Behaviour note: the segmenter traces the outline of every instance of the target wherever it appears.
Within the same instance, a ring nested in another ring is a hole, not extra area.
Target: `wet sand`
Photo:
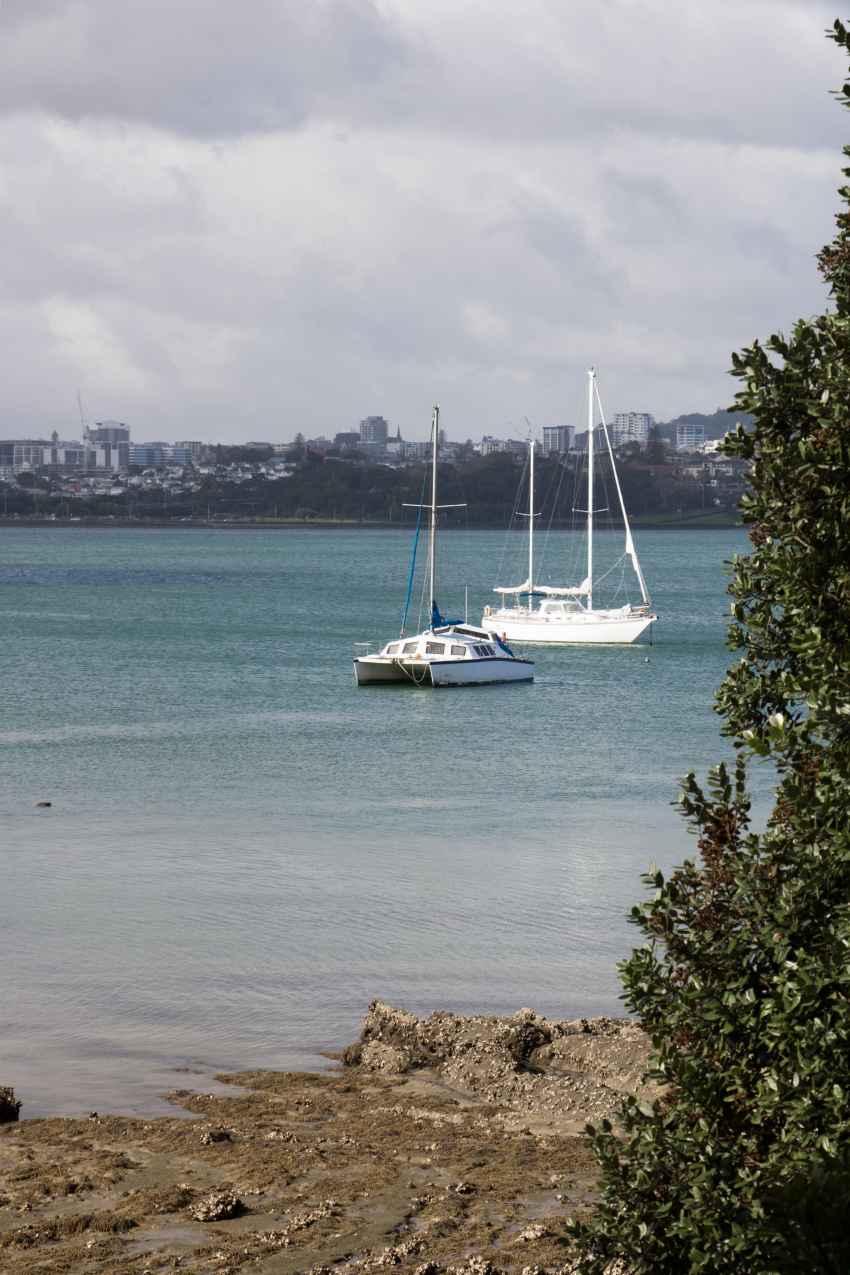
[[[0,1127],[0,1270],[9,1275],[107,1275],[181,1271],[201,1275],[249,1270],[271,1275],[352,1275],[392,1266],[421,1275],[560,1272],[571,1269],[564,1224],[591,1204],[597,1174],[582,1132],[586,1122],[613,1115],[624,1092],[638,1092],[646,1059],[646,1040],[634,1023],[608,1019],[553,1022],[524,1009],[505,1019],[438,1014],[424,1020],[376,1002],[369,1009],[359,1038],[326,1073],[248,1072],[219,1077],[227,1089],[211,1095],[182,1090],[168,1096],[182,1114],[150,1120],[116,1117],[23,1120]]]

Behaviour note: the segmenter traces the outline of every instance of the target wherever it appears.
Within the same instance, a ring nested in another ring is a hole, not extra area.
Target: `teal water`
[[[536,650],[536,683],[445,692],[354,688],[351,670],[352,641],[396,634],[406,575],[409,534],[399,531],[104,531],[79,528],[0,530],[0,640],[3,652],[0,776],[0,961],[5,983],[0,1022],[0,1082],[17,1086],[28,1114],[113,1109],[156,1111],[158,1093],[186,1080],[177,1067],[205,1076],[220,1068],[317,1065],[320,1051],[353,1040],[365,1006],[376,995],[424,1012],[437,1007],[497,1012],[528,1005],[553,1015],[619,1011],[615,965],[636,938],[624,916],[641,894],[639,875],[653,860],[668,866],[692,851],[692,842],[672,807],[678,776],[691,767],[703,771],[724,752],[710,701],[727,662],[724,560],[747,545],[741,531],[641,534],[641,558],[661,617],[654,647]],[[499,533],[456,531],[443,537],[444,611],[463,606],[463,582],[470,582],[470,616],[477,618],[499,569],[505,538]]]

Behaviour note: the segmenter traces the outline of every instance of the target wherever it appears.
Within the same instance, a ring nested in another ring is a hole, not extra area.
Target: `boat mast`
[[[432,483],[430,517],[429,568],[430,594],[429,607],[430,624],[433,628],[433,622],[436,586],[436,517],[437,461],[439,423],[439,405],[435,404],[432,413]]]
[[[588,479],[587,486],[587,583],[588,589],[587,600],[587,609],[592,610],[593,603],[592,592],[593,552],[592,544],[593,530],[593,479],[594,457],[593,446],[594,432],[593,421],[595,370],[592,366],[588,371],[588,423],[587,446]]]
[[[528,572],[529,606],[530,610],[533,591],[533,531],[535,514],[534,509],[534,465],[535,441],[533,436],[530,441],[529,501],[529,561]]]

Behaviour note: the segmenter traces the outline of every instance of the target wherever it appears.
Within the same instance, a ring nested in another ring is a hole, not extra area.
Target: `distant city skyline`
[[[0,338],[5,356],[0,437],[80,433],[78,391],[88,419],[128,420],[137,436],[233,443],[355,430],[373,412],[412,440],[425,439],[435,399],[450,438],[515,437],[529,420],[583,427],[584,369],[595,362],[606,412],[650,411],[658,420],[730,406],[737,385],[727,374],[731,352],[827,305],[814,256],[831,237],[850,119],[829,96],[844,80],[843,58],[823,35],[835,12],[826,0],[633,1],[608,8],[590,0],[467,7],[444,0],[330,0],[311,7],[288,0],[240,8],[199,0],[168,6],[119,6],[110,0],[6,0],[0,7],[0,275]]]
[[[181,447],[197,448],[202,445],[238,446],[257,442],[274,445],[291,444],[299,434],[306,438],[323,438],[329,442],[337,438],[361,442],[380,442],[399,434],[408,442],[426,442],[430,435],[430,423],[424,424],[418,432],[408,431],[400,423],[376,414],[355,418],[353,423],[346,421],[340,429],[326,423],[323,430],[311,433],[303,428],[296,429],[286,436],[268,433],[249,438],[230,433],[219,436],[205,435],[190,443],[178,438],[169,439],[155,421],[146,423],[137,428],[131,423],[111,419],[95,421],[60,431],[55,427],[25,432],[0,425],[0,441],[27,438],[33,441],[48,441],[55,433],[65,443],[81,443],[84,433],[99,441],[111,441],[116,426],[129,431],[134,442],[170,442]],[[526,439],[532,434],[541,444],[546,434],[554,430],[566,431],[571,439],[583,433],[587,425],[549,419],[538,424],[525,418],[520,422],[508,422],[473,434],[460,428],[453,433],[446,427],[441,429],[441,435],[456,443],[493,438],[499,440]],[[645,417],[654,424],[665,425],[669,422],[655,418],[653,414],[632,411],[605,413],[612,439],[624,442],[623,417]],[[648,427],[634,436],[645,444]],[[379,425],[377,436],[372,422],[382,422],[386,432]],[[726,410],[719,407],[712,411]],[[694,414],[686,411],[682,415]]]

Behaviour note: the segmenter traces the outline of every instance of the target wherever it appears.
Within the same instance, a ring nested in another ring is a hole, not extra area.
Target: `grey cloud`
[[[390,67],[404,57],[404,46],[392,23],[382,18],[370,0],[254,0],[242,6],[211,0],[149,0],[144,4],[95,0],[7,0],[0,12],[0,111],[42,111],[72,120],[103,118],[139,123],[201,137],[224,137],[297,126],[309,117],[345,114],[344,103],[372,93]]]
[[[519,9],[498,4],[485,8],[441,1],[400,0],[379,7],[368,0],[257,0],[238,6],[214,0],[150,0],[144,5],[113,0],[7,0],[0,12],[0,111],[43,111],[72,120],[99,118],[143,123],[177,133],[210,138],[301,127],[310,121],[333,121],[343,128],[421,129],[476,136],[491,142],[591,136],[622,129],[663,136],[811,147],[827,140],[811,83],[812,70],[835,66],[821,33],[832,17],[832,0],[685,0],[672,6],[668,0],[531,0]],[[839,124],[826,126],[837,137]]]
[[[456,0],[348,0],[309,5],[257,0],[238,9],[204,0],[120,4],[113,0],[6,0],[0,15],[0,336],[7,362],[0,434],[73,429],[77,386],[93,414],[130,420],[137,436],[239,438],[333,432],[376,410],[421,437],[436,394],[453,436],[519,429],[523,420],[581,420],[582,368],[599,362],[609,410],[641,406],[662,417],[728,402],[735,388],[726,375],[730,350],[825,304],[813,254],[830,235],[848,119],[826,94],[842,77],[841,56],[821,36],[832,6],[804,0],[605,0],[528,0],[524,7],[459,5]]]

